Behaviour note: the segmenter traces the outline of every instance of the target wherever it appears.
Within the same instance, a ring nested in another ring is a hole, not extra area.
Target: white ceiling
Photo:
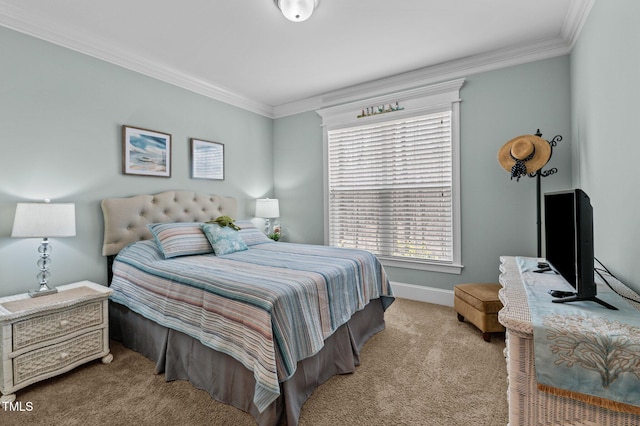
[[[318,9],[308,21],[297,23],[287,21],[271,0],[111,0],[101,2],[82,0],[0,0],[0,25],[44,39],[258,113],[273,117],[326,105],[338,97],[390,83],[409,85],[451,76],[554,56],[568,53],[594,0],[320,0]]]

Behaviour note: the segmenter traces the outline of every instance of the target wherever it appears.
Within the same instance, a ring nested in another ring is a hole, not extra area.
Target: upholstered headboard
[[[235,219],[237,214],[237,200],[233,198],[202,194],[191,191],[168,191],[152,195],[141,195],[124,198],[112,198],[104,199],[101,204],[104,218],[104,236],[102,252],[103,256],[111,256],[116,254],[127,245],[136,241],[151,239],[152,235],[146,225],[152,223],[181,222],[203,222],[214,219],[222,215],[229,216]]]

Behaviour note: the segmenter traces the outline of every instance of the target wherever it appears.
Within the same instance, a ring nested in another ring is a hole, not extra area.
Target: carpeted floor
[[[484,342],[479,331],[467,322],[459,323],[453,308],[401,299],[397,299],[386,313],[386,330],[373,337],[364,347],[360,365],[354,374],[334,377],[319,387],[303,407],[300,422],[301,426],[338,425],[365,425],[494,426],[507,424],[506,367],[503,355],[504,336],[494,337],[490,343]],[[227,405],[216,402],[206,393],[183,381],[165,382],[163,375],[155,375],[153,363],[139,354],[125,348],[117,342],[111,342],[114,362],[108,365],[96,361],[65,374],[18,391],[17,396],[23,411],[0,410],[0,425],[138,425],[251,425],[256,424],[249,415]]]

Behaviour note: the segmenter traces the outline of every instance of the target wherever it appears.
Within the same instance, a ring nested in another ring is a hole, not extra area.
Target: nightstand
[[[57,287],[58,293],[42,297],[32,298],[25,294],[0,298],[0,390],[2,403],[15,401],[15,391],[37,382],[61,374],[89,361],[101,358],[103,363],[108,364],[114,358],[109,352],[108,310],[108,297],[113,292],[110,288],[88,281],[83,281]]]

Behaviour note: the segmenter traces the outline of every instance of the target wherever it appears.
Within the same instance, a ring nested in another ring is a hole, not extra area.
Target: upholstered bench
[[[487,283],[471,283],[469,284],[461,284],[454,286],[454,308],[457,313],[458,321],[464,321],[465,318],[483,332],[483,339],[488,343],[491,339],[491,333],[504,332],[505,328],[498,322],[497,313],[503,306],[498,296],[498,292],[501,288],[501,284]]]

